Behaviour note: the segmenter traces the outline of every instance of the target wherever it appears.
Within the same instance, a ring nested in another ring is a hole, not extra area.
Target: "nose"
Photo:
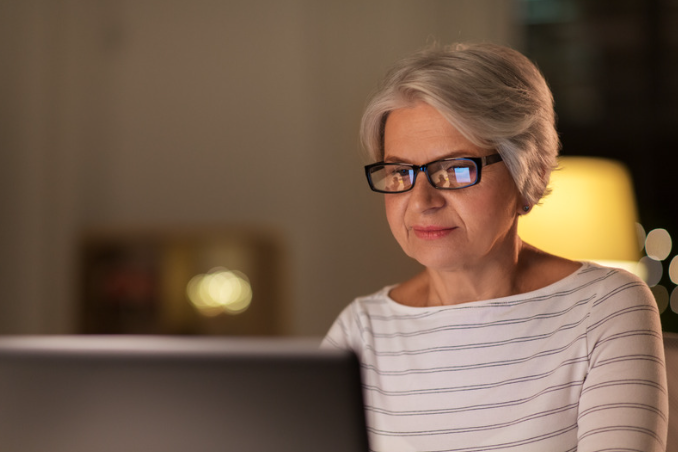
[[[440,208],[444,206],[446,202],[442,192],[434,187],[428,179],[426,174],[422,171],[420,171],[415,180],[414,186],[410,192],[410,196],[409,203],[418,211],[423,211]]]

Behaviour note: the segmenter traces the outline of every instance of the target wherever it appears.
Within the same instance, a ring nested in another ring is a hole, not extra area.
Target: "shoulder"
[[[597,264],[588,262],[584,264],[579,273],[578,282],[590,285],[598,294],[602,298],[608,297],[621,298],[631,297],[640,301],[653,301],[652,293],[646,283],[638,276],[625,270],[619,268],[607,267]]]
[[[391,303],[389,295],[395,286],[393,285],[388,285],[373,293],[355,298],[344,310],[342,314],[349,315],[355,315],[362,312],[378,312],[387,309],[389,304]]]
[[[530,293],[555,299],[577,306],[578,311],[584,309],[587,313],[588,320],[593,323],[625,313],[636,315],[645,311],[650,316],[658,316],[658,310],[651,291],[645,282],[639,277],[623,269],[604,266],[591,262],[577,262],[578,268],[573,272],[542,288]]]
[[[623,269],[603,266],[592,262],[583,262],[580,268],[570,277],[563,279],[566,289],[590,295],[594,301],[593,305],[596,306],[630,304],[655,304],[653,296],[646,283],[639,277]]]
[[[370,318],[376,316],[383,315],[388,308],[389,300],[388,296],[389,292],[393,286],[387,286],[372,294],[356,298],[347,306],[342,311],[336,319],[324,339],[323,346],[328,346],[336,348],[348,348],[359,351],[364,334],[370,329],[365,327],[370,324]]]
[[[627,271],[621,269],[605,267],[595,264],[589,263],[582,269],[578,285],[585,287],[585,291],[590,293],[589,321],[588,325],[589,339],[608,337],[613,335],[622,336],[650,335],[659,337],[661,329],[659,317],[659,311],[653,295],[646,283],[639,277]]]

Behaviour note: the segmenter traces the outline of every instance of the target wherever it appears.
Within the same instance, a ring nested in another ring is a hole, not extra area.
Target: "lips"
[[[413,226],[412,231],[416,237],[423,240],[436,240],[448,236],[456,227],[447,228],[435,226]]]

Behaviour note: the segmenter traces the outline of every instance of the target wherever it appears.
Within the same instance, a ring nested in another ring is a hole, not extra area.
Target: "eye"
[[[448,173],[454,173],[460,170],[463,171],[469,171],[473,168],[473,164],[465,161],[453,161],[451,162],[445,162],[444,167]]]
[[[398,166],[388,166],[385,168],[387,172],[387,175],[391,177],[395,176],[408,177],[411,171],[412,170],[408,167]]]

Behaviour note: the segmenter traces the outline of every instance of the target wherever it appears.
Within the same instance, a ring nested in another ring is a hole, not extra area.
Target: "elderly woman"
[[[362,364],[367,417],[372,449],[379,451],[664,451],[667,431],[667,399],[661,330],[654,298],[643,281],[626,272],[586,262],[576,262],[546,253],[520,240],[516,223],[546,194],[551,170],[556,166],[559,142],[555,126],[552,95],[542,75],[529,60],[516,51],[496,45],[482,44],[428,49],[400,62],[389,73],[364,113],[361,131],[364,144],[376,162],[365,167],[370,189],[383,194],[386,214],[392,233],[406,254],[425,266],[423,271],[411,279],[356,300],[337,318],[323,345],[356,350]]]

